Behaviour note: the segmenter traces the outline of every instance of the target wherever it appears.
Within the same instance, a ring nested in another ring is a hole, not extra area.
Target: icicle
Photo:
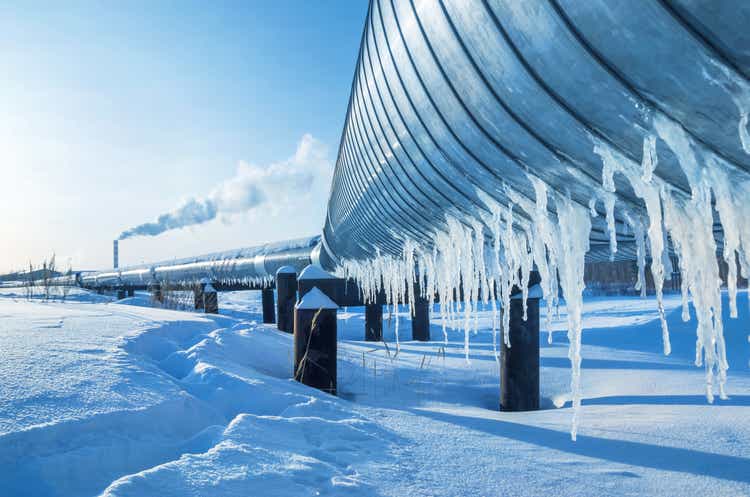
[[[646,297],[645,264],[645,234],[642,221],[638,218],[633,218],[627,211],[623,211],[624,216],[629,225],[632,227],[636,243],[637,263],[638,270],[637,277],[637,281],[635,285],[635,290],[639,291],[642,298]]]
[[[715,371],[718,377],[720,397],[725,397],[724,387],[726,379],[727,365],[721,317],[721,284],[716,257],[716,246],[713,234],[713,212],[711,202],[711,176],[700,166],[689,136],[680,125],[660,114],[654,117],[654,126],[661,139],[665,141],[676,155],[691,187],[691,200],[681,200],[671,196],[664,199],[665,222],[675,246],[679,248],[681,266],[687,270],[683,277],[692,298],[698,323],[696,350],[696,365],[700,364],[703,355],[706,371],[706,394],[709,402],[713,401],[713,382]]]
[[[750,112],[747,109],[741,112],[741,117],[738,123],[740,140],[744,151],[748,154],[750,154],[750,132],[748,131],[749,117]]]
[[[613,193],[616,191],[614,183],[614,173],[618,168],[618,164],[613,161],[603,161],[602,176],[602,186],[605,192]]]
[[[474,219],[471,223],[473,232],[473,243],[472,248],[474,263],[474,274],[472,280],[472,295],[475,297],[472,299],[473,309],[473,330],[476,335],[478,329],[478,312],[477,302],[487,303],[489,299],[488,287],[486,281],[486,276],[484,246],[485,245],[484,234],[484,228],[479,220]]]
[[[492,334],[493,354],[499,366],[500,358],[498,349],[497,344],[498,315],[497,302],[497,296],[495,286],[493,284],[490,291],[491,293],[492,325]]]
[[[630,183],[636,194],[644,201],[649,219],[649,224],[647,232],[652,260],[651,271],[654,281],[657,299],[657,303],[662,331],[664,353],[668,356],[671,352],[668,328],[663,303],[664,265],[662,261],[665,246],[664,239],[664,230],[662,222],[662,213],[660,188],[652,183],[643,181],[642,168],[640,172],[638,167],[603,143],[597,143],[593,150],[602,158],[603,169],[609,171],[619,170]],[[644,149],[652,150],[650,144],[644,144]],[[650,136],[646,136],[643,142],[650,142]],[[655,156],[647,160],[656,162]],[[652,151],[655,155],[655,145]]]
[[[411,240],[405,240],[403,247],[403,260],[407,286],[406,291],[408,295],[408,303],[411,317],[414,318],[415,302],[414,287],[417,282],[415,257],[416,243]]]
[[[605,207],[606,218],[610,240],[610,261],[614,261],[614,255],[617,251],[617,243],[614,210],[616,199],[614,194],[616,190],[614,182],[614,173],[619,169],[617,163],[610,161],[604,161],[602,171],[602,186],[603,190],[602,197]]]
[[[605,207],[606,219],[609,234],[610,252],[610,261],[613,261],[617,250],[617,237],[614,212],[616,197],[613,193],[605,192],[603,198]]]
[[[534,188],[536,197],[536,204],[533,210],[535,236],[532,240],[532,250],[534,254],[534,260],[541,277],[541,286],[546,305],[546,326],[548,334],[548,343],[552,343],[552,333],[551,320],[554,308],[557,304],[557,253],[555,240],[556,234],[547,212],[547,187],[545,183],[536,177],[529,175],[530,180]]]
[[[723,257],[728,266],[727,283],[730,307],[730,317],[737,318],[737,309],[736,298],[737,294],[738,260],[741,267],[748,268],[747,254],[750,248],[750,225],[747,221],[750,214],[750,208],[747,204],[747,200],[750,196],[750,180],[730,174],[729,168],[723,160],[711,154],[707,158],[709,167],[708,172],[713,188],[716,209],[722,226],[724,243],[723,248]]]
[[[597,218],[598,214],[596,210],[596,204],[597,200],[596,196],[592,196],[592,197],[589,201],[588,207],[589,207],[590,214],[592,218]]]
[[[642,169],[642,180],[646,183],[652,182],[653,172],[658,164],[658,160],[656,152],[656,137],[653,135],[648,135],[644,137],[643,146]]]
[[[571,436],[574,441],[577,437],[578,419],[581,402],[580,368],[581,364],[582,306],[583,302],[585,254],[588,252],[591,223],[589,213],[566,197],[558,196],[556,202],[559,226],[559,233],[557,240],[559,260],[560,282],[566,302],[568,320],[569,357],[571,364],[571,390],[573,409],[573,417],[571,429]]]
[[[521,278],[520,285],[522,292],[523,315],[522,317],[523,321],[527,321],[528,316],[527,309],[530,275],[533,268],[533,252],[529,250],[530,244],[528,240],[528,236],[525,232],[524,235],[521,239],[521,246],[522,250],[520,264],[521,262]]]

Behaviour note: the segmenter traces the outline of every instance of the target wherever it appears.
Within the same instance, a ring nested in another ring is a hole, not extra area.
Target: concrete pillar
[[[281,331],[292,333],[294,325],[294,306],[296,302],[297,284],[296,270],[290,266],[283,266],[277,270],[276,277],[277,303],[277,328]]]
[[[218,314],[219,309],[218,306],[218,294],[214,287],[210,283],[203,286],[203,290],[204,312],[208,314]]]
[[[519,293],[510,299],[510,320],[509,331],[510,349],[502,342],[500,364],[501,388],[500,409],[504,411],[523,411],[539,409],[540,391],[539,373],[540,369],[539,338],[539,302],[541,295],[539,286],[530,288],[527,303],[527,321],[522,320],[524,311],[522,297]]]
[[[121,300],[126,298],[126,290],[124,289],[118,289],[116,293],[116,296],[117,300]]]
[[[337,380],[337,312],[338,306],[319,289],[313,288],[301,298],[295,307],[294,318],[294,374],[295,380],[334,395],[336,394]]]
[[[274,292],[272,288],[264,288],[262,291],[262,307],[263,323],[267,324],[271,324],[276,322],[274,297]]]
[[[193,291],[194,297],[194,310],[200,310],[204,309],[204,295],[203,284],[199,284],[194,287]]]
[[[383,319],[383,306],[380,304],[370,304],[365,306],[365,341],[382,341]]]

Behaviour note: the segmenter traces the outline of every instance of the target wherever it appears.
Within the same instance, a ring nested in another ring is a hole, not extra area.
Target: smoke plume
[[[219,184],[206,197],[190,198],[171,211],[159,215],[155,221],[145,223],[123,231],[117,238],[121,240],[138,236],[155,236],[171,230],[202,224],[221,216],[224,220],[231,220],[231,216],[259,208],[268,203],[269,198],[273,198],[275,203],[282,204],[307,193],[318,180],[330,178],[331,166],[328,160],[326,147],[309,134],[305,134],[300,141],[294,156],[284,161],[264,166],[255,165],[240,161],[235,176]]]

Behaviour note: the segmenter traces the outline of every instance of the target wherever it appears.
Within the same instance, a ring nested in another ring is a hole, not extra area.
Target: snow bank
[[[750,491],[746,454],[750,453],[750,376],[746,367],[747,354],[737,346],[746,341],[747,307],[738,308],[738,320],[725,322],[728,359],[739,365],[733,385],[739,394],[706,406],[696,385],[702,374],[689,367],[694,357],[694,330],[680,319],[680,296],[666,295],[663,308],[672,331],[672,355],[662,358],[659,313],[649,302],[634,298],[599,298],[583,300],[580,319],[588,338],[581,347],[587,374],[580,379],[588,408],[580,413],[582,430],[575,445],[568,438],[571,397],[566,375],[568,311],[564,304],[549,325],[556,339],[541,348],[543,410],[531,413],[498,412],[498,369],[492,348],[493,306],[477,304],[469,366],[465,362],[462,314],[445,326],[446,340],[438,342],[402,342],[398,357],[393,353],[396,320],[384,319],[384,343],[365,342],[362,309],[339,310],[339,399],[292,382],[292,337],[261,324],[261,302],[257,292],[222,293],[220,317],[109,303],[46,303],[0,298],[0,400],[0,487],[2,496],[177,495],[373,495],[396,496],[541,495],[553,484],[559,496],[688,494],[698,488],[711,488],[714,495],[744,495]],[[432,322],[433,333],[444,327],[439,317]],[[408,312],[401,308],[401,319],[408,322]]]

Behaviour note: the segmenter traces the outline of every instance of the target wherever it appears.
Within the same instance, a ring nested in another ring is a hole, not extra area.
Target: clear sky
[[[120,242],[121,264],[164,259],[320,233],[331,172],[342,128],[367,5],[366,0],[314,1],[246,1],[2,2],[0,7],[0,272],[24,266],[56,251],[59,263],[72,259],[74,268],[102,268],[111,266],[111,241],[122,231],[152,220],[194,198],[206,198],[258,177],[267,178],[261,207],[231,210],[204,224],[151,237],[136,237]],[[277,198],[268,194],[285,182],[272,174],[288,169],[309,168],[318,180],[303,192],[281,192]]]

